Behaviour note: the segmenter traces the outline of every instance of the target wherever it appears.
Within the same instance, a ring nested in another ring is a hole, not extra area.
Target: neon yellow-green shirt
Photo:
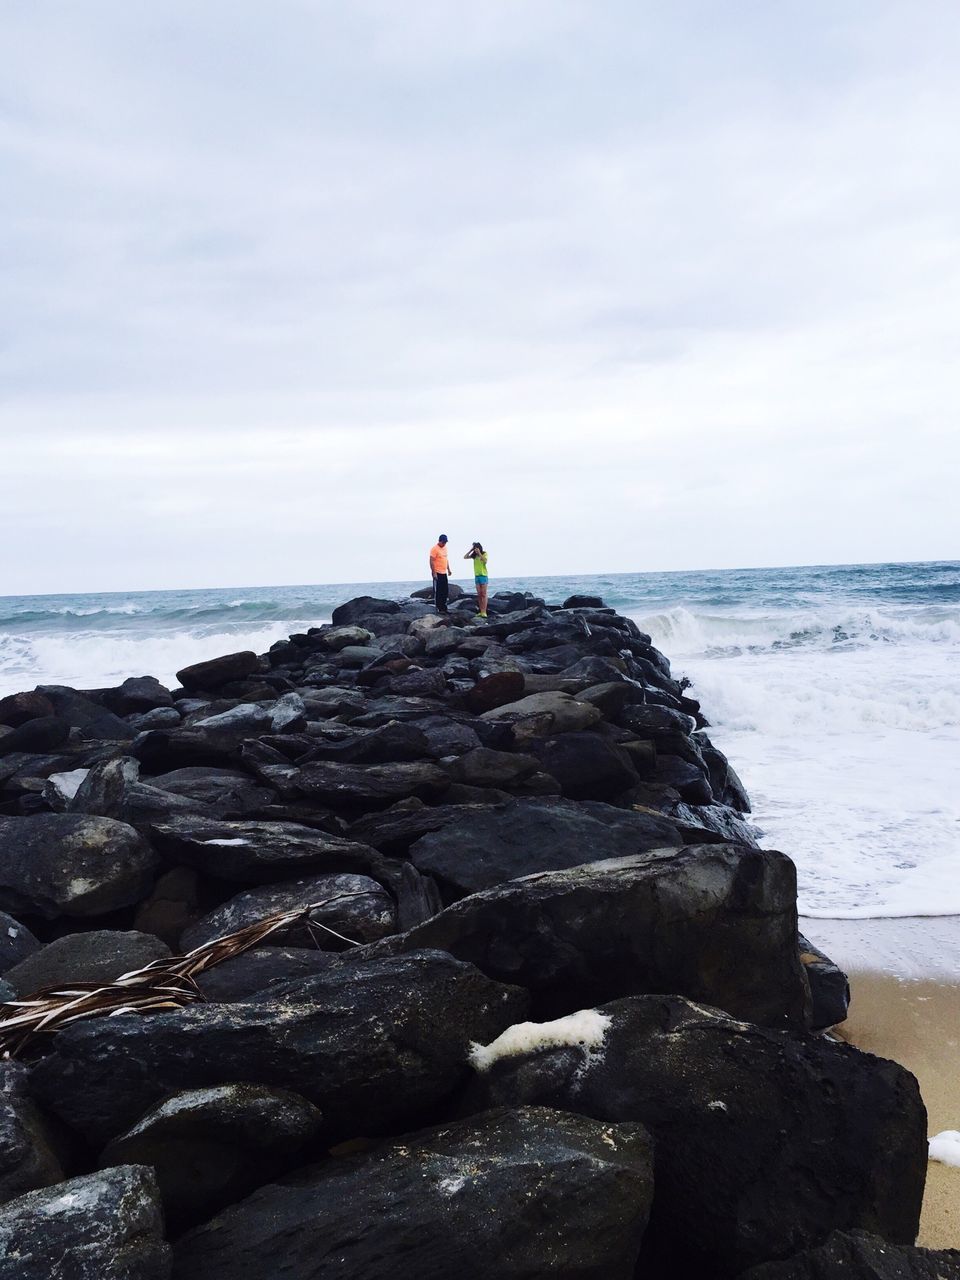
[[[487,563],[487,553],[477,553],[473,558],[474,569],[475,577],[488,576]]]

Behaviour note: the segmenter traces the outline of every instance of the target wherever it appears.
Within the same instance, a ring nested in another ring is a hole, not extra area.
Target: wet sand
[[[852,994],[850,1016],[836,1033],[863,1050],[898,1061],[916,1075],[928,1113],[928,1137],[947,1129],[960,1130],[960,917],[915,918],[854,921],[801,919],[801,931],[849,973]],[[930,1161],[918,1244],[933,1248],[960,1248],[960,1169]]]

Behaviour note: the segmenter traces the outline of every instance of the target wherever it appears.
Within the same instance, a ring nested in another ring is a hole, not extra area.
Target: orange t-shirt
[[[445,546],[438,543],[430,550],[430,562],[432,572],[438,574],[448,574],[448,554]]]

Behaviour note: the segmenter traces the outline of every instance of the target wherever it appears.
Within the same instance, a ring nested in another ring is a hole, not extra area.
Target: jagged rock
[[[51,814],[16,818],[0,817],[0,908],[27,915],[91,917],[136,903],[149,890],[157,862],[156,855],[131,826],[106,818],[67,814]]]
[[[65,1027],[53,1040],[51,1050],[33,1069],[32,1090],[51,1110],[93,1142],[105,1142],[131,1126],[147,1109],[174,1092],[240,1080],[289,1089],[320,1106],[327,1120],[329,1140],[398,1132],[446,1101],[468,1077],[467,1054],[471,1042],[487,1042],[527,1014],[527,993],[489,980],[477,970],[442,953],[422,952],[396,957],[372,957],[354,952],[337,958],[322,974],[288,985],[266,1003],[195,1006],[178,1013],[122,1016]]]
[[[422,733],[426,742],[428,753],[438,758],[449,756],[458,756],[483,745],[477,731],[469,723],[463,723],[438,715],[416,721],[414,727]]]
[[[41,944],[27,928],[12,916],[0,910],[0,974],[4,974],[11,968],[20,963],[39,949]]]
[[[38,690],[52,703],[56,716],[70,726],[79,729],[85,740],[129,741],[134,735],[133,731],[124,720],[77,691],[64,686],[38,686]]]
[[[446,681],[443,671],[438,668],[411,670],[390,679],[390,690],[394,695],[433,698],[441,697],[446,691]]]
[[[737,1276],[747,1267],[821,1242],[833,1228],[863,1227],[898,1243],[912,1243],[918,1228],[926,1165],[926,1117],[916,1080],[903,1067],[820,1037],[799,1038],[739,1022],[675,996],[650,996],[617,1001],[599,1008],[601,1043],[513,1053],[496,1059],[496,1046],[480,1058],[480,1066],[490,1064],[473,1101],[476,1106],[538,1104],[570,1108],[611,1122],[638,1121],[647,1125],[654,1136],[656,1155],[654,1206],[643,1252],[651,1274]]]
[[[272,790],[257,783],[249,774],[236,770],[197,767],[175,770],[150,778],[149,786],[195,802],[198,809],[210,817],[238,817],[257,810],[275,799]]]
[[[539,760],[544,771],[557,780],[564,795],[572,799],[610,800],[636,784],[638,775],[630,754],[618,745],[595,733],[582,732],[561,734],[555,737],[532,741],[528,748]]]
[[[8,757],[18,753],[37,753],[55,750],[66,742],[70,733],[70,727],[66,720],[57,715],[26,720],[18,727],[0,737],[0,757]]]
[[[431,763],[395,763],[365,767],[334,763],[307,763],[298,770],[293,781],[294,788],[304,797],[342,808],[382,808],[399,800],[414,796],[427,800],[439,798],[449,786],[451,779],[445,771]]]
[[[432,755],[430,744],[426,736],[418,726],[409,723],[389,722],[378,728],[350,733],[338,740],[323,740],[315,744],[301,760],[301,764],[317,761],[353,764],[383,764],[424,760]]]
[[[436,947],[469,961],[493,977],[523,985],[533,993],[539,1016],[554,1016],[624,995],[669,991],[725,1009],[731,1015],[771,1026],[804,1027],[808,1010],[808,989],[797,951],[796,874],[793,863],[780,852],[714,844],[674,849],[660,849],[563,870],[534,874],[471,895],[403,935],[380,945],[390,949]],[[412,854],[422,870],[430,870],[430,859]]]
[[[354,624],[376,615],[387,615],[402,612],[399,603],[395,601],[365,596],[352,599],[337,607],[332,614],[332,621],[335,627],[339,627]]]
[[[177,672],[177,678],[188,691],[215,689],[232,681],[242,680],[259,670],[260,664],[256,654],[251,651],[242,651],[190,665]]]
[[[396,931],[396,914],[394,902],[382,885],[366,876],[345,874],[318,876],[265,885],[236,895],[185,930],[181,940],[182,948],[189,950],[276,913],[306,907],[313,903],[324,903],[311,913],[312,919],[335,930],[355,942],[372,942]],[[305,925],[289,934],[287,940],[301,939],[300,945],[310,945],[315,936],[315,944],[325,949],[338,949],[343,945],[326,930],[318,929],[313,935]]]
[[[656,781],[662,785],[673,787],[685,801],[692,805],[711,805],[715,799],[704,769],[679,756],[670,754],[662,754],[658,753],[655,774]]]
[[[302,1150],[322,1131],[322,1115],[318,1108],[296,1093],[260,1085],[233,1083],[177,1093],[146,1113],[130,1130],[112,1140],[101,1155],[100,1168],[129,1164],[153,1166],[155,1173],[167,1222],[176,1232],[198,1222],[290,1168]]]
[[[522,697],[525,690],[523,674],[517,671],[503,671],[480,678],[472,689],[465,696],[465,702],[471,713],[480,714],[516,702]]]
[[[222,879],[249,884],[272,883],[283,877],[318,872],[368,872],[380,860],[374,849],[355,841],[292,823],[213,819],[200,816],[180,816],[169,822],[151,824],[151,838],[157,849],[172,861],[181,863]]]
[[[673,817],[690,833],[696,828],[712,833],[720,839],[727,842],[747,844],[753,846],[757,845],[758,830],[729,809],[721,805],[707,805],[691,806],[679,801],[666,810]]]
[[[548,692],[531,695],[484,713],[481,718],[485,720],[520,718],[544,715],[551,716],[550,731],[559,734],[587,729],[602,718],[599,709],[591,704],[577,702],[571,695],[561,692]]]
[[[627,703],[616,720],[620,725],[631,730],[642,737],[654,735],[666,731],[674,731],[684,735],[690,735],[696,726],[694,718],[672,708],[653,704]]]
[[[800,934],[798,940],[801,962],[804,966],[811,992],[812,1007],[811,1014],[811,1026],[813,1030],[821,1030],[843,1022],[846,1018],[850,1000],[850,987],[847,975],[821,951]]]
[[[608,806],[597,805],[593,814],[568,801],[523,800],[496,806],[473,809],[449,816],[435,830],[425,832],[410,848],[410,856],[417,869],[436,878],[449,900],[538,872],[560,870],[607,858],[615,858],[681,843],[679,836],[668,820],[614,809],[616,816],[606,823],[600,813]],[[427,809],[427,815],[440,811]]]
[[[27,1094],[27,1069],[20,1063],[8,1061],[0,1063],[0,1205],[29,1191],[62,1181],[64,1174],[48,1125]]]
[[[171,728],[178,725],[182,719],[181,714],[175,707],[159,707],[147,712],[129,715],[126,721],[136,733],[152,729]]]
[[[935,1250],[891,1243],[879,1236],[860,1231],[840,1232],[832,1232],[824,1244],[781,1261],[763,1263],[742,1273],[741,1280],[960,1280],[960,1249]]]
[[[170,691],[152,676],[128,677],[118,688],[103,690],[100,695],[100,699],[107,708],[119,716],[124,716],[137,713],[147,713],[156,709],[169,709],[173,707],[173,700]]]
[[[534,756],[498,751],[483,747],[477,748],[459,756],[449,767],[449,774],[454,781],[477,787],[514,787],[540,769],[539,762]]]
[[[55,714],[53,704],[44,694],[35,691],[15,693],[0,699],[0,724],[16,728],[33,719],[51,717]]]
[[[405,856],[413,843],[428,832],[438,830],[449,822],[463,818],[463,809],[458,805],[442,805],[428,806],[420,804],[415,808],[401,808],[394,806],[385,811],[363,815],[350,825],[349,832],[351,837],[394,857]]]
[[[334,953],[306,947],[285,947],[268,945],[255,948],[213,966],[198,977],[198,985],[205,999],[212,1002],[229,1003],[257,999],[271,987],[311,976],[328,967],[335,957]]]
[[[615,719],[627,704],[635,699],[642,700],[643,690],[624,679],[619,682],[610,681],[588,686],[577,693],[577,700],[597,707],[606,719]]]
[[[124,804],[127,786],[139,778],[140,762],[132,756],[119,756],[93,766],[80,783],[68,805],[70,812],[121,819],[124,813]]]
[[[264,1188],[181,1240],[176,1247],[175,1280],[258,1280],[269,1273],[300,1280],[321,1276],[346,1280],[442,1280],[455,1275],[465,1280],[528,1280],[549,1275],[561,1280],[632,1280],[652,1193],[652,1155],[648,1137],[640,1125],[610,1125],[541,1108],[502,1110],[410,1135],[365,1154],[334,1160]]]
[[[163,1223],[154,1171],[144,1166],[127,1165],[75,1178],[41,1190],[32,1191],[0,1207],[0,1280],[168,1280],[170,1273],[170,1251],[163,1238]]]
[[[45,987],[74,982],[92,982],[109,983],[124,974],[170,955],[170,949],[156,937],[135,931],[98,930],[61,937],[47,944],[7,971],[4,976],[21,999]]]

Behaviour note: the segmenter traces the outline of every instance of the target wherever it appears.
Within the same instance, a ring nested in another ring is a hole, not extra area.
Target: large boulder
[[[244,679],[259,670],[260,664],[256,654],[251,651],[242,651],[189,665],[177,672],[177,678],[188,691],[214,689],[230,682]]]
[[[478,747],[459,756],[449,767],[450,776],[457,782],[472,786],[510,788],[518,785],[540,769],[540,763],[535,757],[525,754],[499,751],[485,747]]]
[[[449,901],[536,872],[561,870],[592,862],[682,843],[669,819],[599,806],[591,813],[569,801],[521,799],[511,803],[487,807],[469,807],[426,827],[410,848],[410,856],[417,869],[437,879]],[[420,821],[426,825],[433,814],[448,815],[450,811],[427,809]],[[417,815],[408,816],[408,830],[417,831]],[[385,840],[390,830],[385,826],[376,838]]]
[[[101,1167],[134,1164],[154,1167],[165,1215],[174,1232],[202,1220],[293,1166],[305,1147],[322,1132],[322,1115],[316,1106],[291,1091],[250,1084],[229,1084],[177,1093],[150,1110],[130,1130],[112,1140],[101,1155]]]
[[[103,690],[100,695],[100,701],[117,715],[123,716],[139,713],[147,713],[153,710],[173,707],[173,700],[170,691],[153,676],[128,677],[118,688]]]
[[[543,769],[558,781],[564,795],[572,799],[609,800],[635,786],[639,778],[630,753],[597,733],[567,733],[529,743],[529,750],[537,756]]]
[[[258,783],[246,773],[236,770],[216,768],[190,767],[175,770],[150,778],[149,786],[193,802],[194,808],[210,817],[238,817],[257,810],[272,802],[275,793]]]
[[[517,671],[501,671],[482,677],[466,694],[464,699],[469,710],[477,715],[517,701],[521,698],[524,692],[524,675]]]
[[[32,754],[53,751],[65,744],[70,735],[70,726],[66,720],[59,716],[55,715],[28,720],[0,737],[0,756],[9,757],[24,753]]]
[[[0,1203],[4,1203],[31,1190],[61,1181],[64,1175],[56,1145],[45,1120],[28,1096],[26,1087],[27,1069],[20,1063],[8,1061],[0,1063]]]
[[[351,599],[333,610],[332,621],[335,627],[340,627],[355,624],[373,616],[381,615],[397,614],[401,612],[401,605],[396,601],[365,596]]]
[[[317,762],[306,764],[296,772],[290,783],[302,796],[336,807],[370,809],[383,808],[399,800],[415,797],[426,800],[437,799],[448,789],[451,779],[445,771],[432,763],[403,763],[363,766]]]
[[[863,1231],[837,1232],[832,1233],[823,1245],[801,1252],[785,1260],[760,1264],[742,1273],[742,1280],[960,1280],[960,1249],[937,1250],[892,1244],[886,1240]]]
[[[213,910],[184,932],[180,943],[184,950],[190,950],[277,913],[305,908],[315,903],[319,905],[311,913],[311,920],[322,926],[312,933],[305,924],[287,937],[300,939],[301,945],[310,945],[312,939],[323,949],[341,949],[343,945],[339,935],[359,944],[374,941],[396,932],[396,910],[393,898],[377,881],[362,875],[343,874],[319,876],[263,885],[237,895]]]
[[[0,1207],[0,1280],[167,1280],[170,1275],[170,1251],[163,1238],[163,1221],[153,1169],[142,1166],[128,1165],[78,1177],[42,1190],[34,1190]]]
[[[231,1003],[258,999],[272,987],[312,976],[326,968],[336,959],[335,953],[305,947],[266,945],[251,949],[211,967],[198,976],[197,984],[205,1000],[216,1003]]]
[[[20,963],[40,948],[41,944],[27,928],[13,917],[0,910],[0,974],[4,974],[11,968]]]
[[[151,839],[158,850],[174,862],[190,866],[217,878],[249,884],[271,883],[283,877],[322,872],[369,872],[379,856],[369,846],[310,827],[287,822],[233,821],[190,815],[150,824]]]
[[[0,906],[17,914],[83,917],[97,916],[136,902],[149,891],[157,861],[156,855],[133,828],[109,818],[64,814],[12,818],[0,817]]]
[[[735,1276],[754,1263],[783,1257],[824,1240],[833,1228],[864,1228],[897,1243],[911,1244],[918,1229],[926,1166],[926,1117],[916,1080],[903,1067],[820,1037],[799,1038],[735,1021],[718,1011],[671,996],[647,996],[618,1001],[570,1019],[571,1033],[563,1037],[555,1026],[515,1028],[473,1056],[483,1075],[473,1100],[475,1106],[536,1104],[569,1108],[610,1122],[639,1121],[652,1130],[656,1152],[654,1205],[644,1251],[651,1274]]]
[[[125,741],[133,738],[135,732],[123,719],[91,699],[68,686],[38,686],[38,692],[42,693],[52,704],[56,715],[68,725],[79,730],[82,737],[87,740]]]
[[[261,1190],[181,1240],[176,1247],[175,1280],[255,1280],[281,1274],[291,1280],[443,1280],[455,1276],[465,1280],[525,1280],[547,1276],[560,1280],[632,1280],[652,1194],[652,1154],[646,1132],[638,1125],[609,1125],[540,1108],[501,1110],[411,1135],[364,1155],[331,1161]]]
[[[781,853],[728,845],[700,845],[654,850],[563,870],[530,875],[471,895],[402,935],[381,945],[389,949],[436,947],[469,961],[498,980],[518,983],[532,992],[540,1017],[561,1014],[624,995],[670,991],[723,1008],[731,1015],[774,1027],[804,1027],[810,997],[797,949],[796,876],[794,864]]]
[[[333,961],[324,972],[277,989],[271,1000],[256,1004],[215,1004],[142,1018],[133,1014],[67,1026],[54,1038],[50,1052],[33,1067],[32,1088],[42,1102],[91,1142],[103,1143],[131,1127],[147,1109],[177,1091],[240,1081],[291,1089],[323,1109],[330,1139],[399,1132],[445,1102],[468,1079],[467,1055],[471,1042],[487,1042],[527,1014],[527,993],[498,983],[444,953],[420,952],[397,957],[373,957],[352,953]]]
[[[591,704],[578,702],[568,693],[556,691],[531,694],[516,701],[499,706],[482,714],[483,720],[522,719],[537,716],[549,717],[549,732],[556,733],[574,732],[591,727],[602,718],[600,710]]]
[[[428,738],[419,727],[397,721],[385,724],[375,729],[347,734],[336,739],[326,739],[316,743],[302,759],[301,763],[324,761],[351,764],[382,764],[422,760],[431,756],[432,752]]]
[[[170,955],[170,949],[156,937],[135,931],[96,930],[60,937],[44,946],[9,970],[4,976],[21,999],[45,987],[81,982],[109,983],[123,975]]]
[[[26,691],[9,695],[0,700],[0,724],[16,728],[30,720],[50,717],[55,714],[53,704],[43,693]]]

